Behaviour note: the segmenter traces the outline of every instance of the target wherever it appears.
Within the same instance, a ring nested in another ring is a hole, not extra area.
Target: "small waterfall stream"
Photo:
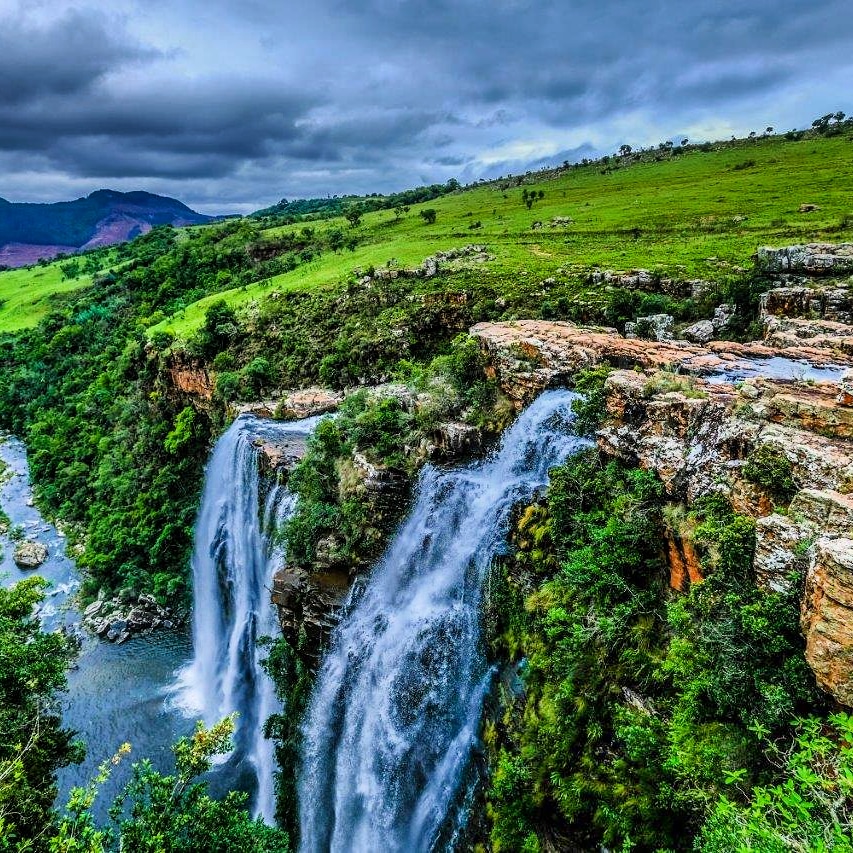
[[[480,643],[480,605],[489,563],[505,538],[511,508],[546,485],[548,471],[585,442],[571,433],[571,391],[549,391],[540,396],[507,431],[499,448],[488,459],[448,470],[429,466],[422,472],[416,503],[360,594],[356,593],[333,637],[330,650],[321,667],[304,726],[304,740],[298,782],[302,853],[372,853],[376,851],[429,851],[435,848],[457,794],[480,723],[482,700],[491,679]]]
[[[283,556],[273,534],[294,510],[295,498],[284,486],[272,485],[263,503],[257,439],[282,440],[310,434],[318,419],[281,423],[242,416],[221,436],[208,463],[202,500],[195,529],[195,547],[192,561],[193,583],[193,660],[179,675],[180,704],[190,713],[200,714],[209,725],[236,711],[238,715],[234,754],[230,760],[254,776],[254,813],[271,823],[274,811],[274,759],[272,742],[263,736],[264,723],[271,714],[279,710],[272,682],[261,665],[262,652],[257,645],[258,638],[277,634],[275,615],[269,596],[271,576]]]

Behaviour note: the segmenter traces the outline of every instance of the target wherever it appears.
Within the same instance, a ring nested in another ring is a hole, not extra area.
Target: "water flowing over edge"
[[[435,848],[459,787],[479,726],[483,698],[490,681],[480,639],[480,616],[483,585],[491,560],[505,539],[511,508],[547,484],[548,471],[585,443],[570,431],[572,392],[562,390],[543,393],[508,430],[498,448],[488,459],[445,471],[428,465],[421,474],[415,505],[333,635],[330,649],[321,667],[303,727],[303,743],[298,780],[302,853],[393,851],[428,851]]]
[[[256,438],[275,440],[310,435],[319,418],[290,422],[277,422],[241,415],[219,439],[208,462],[201,504],[197,518],[192,563],[193,585],[193,661],[179,673],[174,700],[188,715],[200,715],[208,726],[236,711],[238,716],[234,755],[229,759],[240,765],[246,760],[255,778],[254,814],[272,823],[275,809],[274,790],[274,744],[263,735],[264,724],[271,714],[281,711],[272,681],[264,670],[257,642],[261,636],[275,636],[278,628],[269,594],[273,572],[284,561],[283,549],[274,536],[294,510],[295,498],[286,487],[273,482],[262,501],[262,482]]]

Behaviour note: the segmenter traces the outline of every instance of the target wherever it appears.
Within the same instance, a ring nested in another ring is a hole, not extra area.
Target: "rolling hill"
[[[0,266],[19,267],[32,264],[42,259],[125,242],[145,233],[156,225],[169,224],[177,226],[206,223],[212,218],[196,212],[176,199],[140,191],[126,193],[103,189],[77,200],[51,204],[13,203],[0,198]]]

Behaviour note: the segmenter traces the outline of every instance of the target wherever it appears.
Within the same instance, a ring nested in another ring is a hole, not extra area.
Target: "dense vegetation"
[[[700,500],[689,513],[665,503],[653,474],[603,462],[595,451],[587,451],[553,472],[547,502],[529,506],[519,517],[514,533],[515,554],[501,563],[490,612],[494,653],[520,667],[524,689],[518,697],[506,696],[502,715],[487,725],[486,737],[496,765],[488,798],[492,849],[538,851],[557,839],[586,848],[602,844],[612,849],[689,850],[702,837],[699,849],[718,850],[728,828],[738,827],[745,844],[758,838],[761,807],[748,805],[749,790],[756,787],[758,803],[772,796],[779,814],[786,815],[784,774],[772,759],[772,746],[791,741],[795,717],[823,709],[803,657],[797,597],[759,591],[752,580],[753,523],[733,512],[724,497]],[[707,578],[684,595],[671,594],[660,555],[665,535],[691,535]],[[745,849],[790,849],[746,845]]]
[[[7,589],[0,587],[0,852],[15,851],[19,847],[39,853],[48,849],[46,833],[56,792],[55,770],[81,758],[80,748],[73,742],[73,733],[63,728],[54,703],[55,694],[65,686],[66,669],[73,657],[71,645],[60,633],[43,633],[32,609],[43,599],[46,582],[36,576]]]

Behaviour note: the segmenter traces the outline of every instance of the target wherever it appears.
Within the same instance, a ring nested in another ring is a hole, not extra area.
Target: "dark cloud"
[[[0,165],[7,180],[0,190],[3,197],[60,198],[67,187],[93,188],[103,182],[169,191],[201,206],[258,206],[283,196],[391,189],[456,175],[466,180],[616,149],[619,143],[645,144],[680,134],[746,132],[754,126],[808,124],[814,114],[851,106],[845,100],[853,89],[853,36],[846,26],[848,0],[690,0],[430,0],[316,0],[311,4],[278,0],[114,0],[108,17],[101,6],[70,6],[71,0],[36,0],[0,15]]]
[[[0,20],[0,105],[23,104],[47,94],[66,97],[85,94],[99,80],[109,73],[136,62],[150,61],[160,55],[159,51],[139,45],[124,34],[110,31],[108,19],[97,13],[70,9],[53,20],[40,25],[18,18]]]

